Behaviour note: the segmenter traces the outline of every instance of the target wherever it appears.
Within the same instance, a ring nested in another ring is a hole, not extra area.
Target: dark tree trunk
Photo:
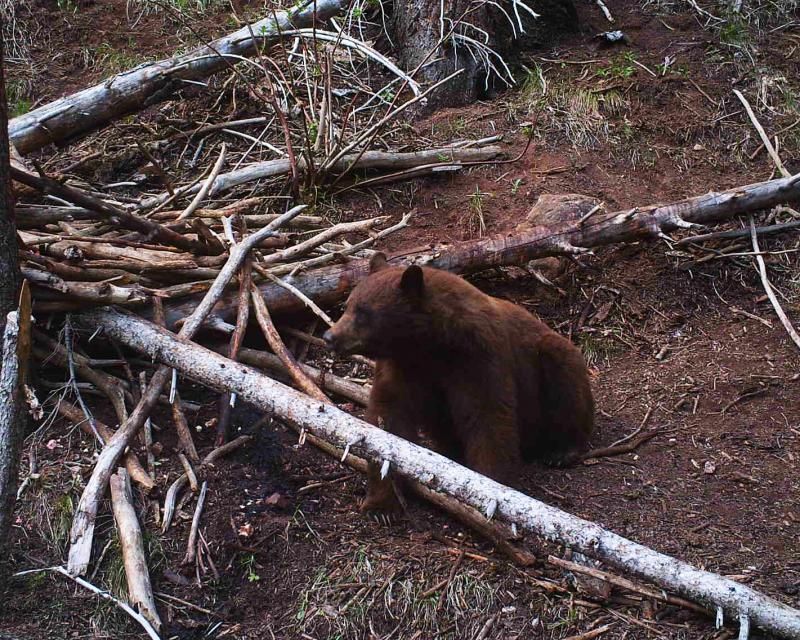
[[[517,53],[552,43],[557,34],[577,29],[578,19],[572,0],[526,0],[525,4],[540,15],[537,19],[518,5],[515,11],[513,0],[496,0],[496,4],[473,0],[394,0],[390,28],[396,54],[403,68],[410,72],[423,63],[423,68],[417,78],[426,82],[435,82],[443,79],[458,69],[463,69],[463,73],[435,92],[428,100],[428,107],[464,105],[486,96],[491,90],[506,85],[494,74],[490,73],[485,62],[474,46],[471,54],[464,36],[483,42],[482,30],[489,34],[487,46],[500,55],[513,71]],[[499,70],[504,71],[501,61],[484,49],[484,53]],[[439,44],[443,32],[445,43],[432,54]],[[525,33],[518,28],[520,20]],[[445,20],[441,22],[442,6]]]
[[[4,47],[0,37],[0,353],[2,353],[2,337],[5,327],[7,314],[17,308],[19,287],[21,279],[19,268],[16,229],[10,178],[10,159],[8,139],[7,109],[3,63]],[[21,409],[7,427],[8,433],[1,433],[5,430],[0,424],[0,561],[4,558],[3,548],[8,538],[16,492],[16,482],[23,430],[23,418]],[[0,13],[0,31],[2,28],[2,18]]]

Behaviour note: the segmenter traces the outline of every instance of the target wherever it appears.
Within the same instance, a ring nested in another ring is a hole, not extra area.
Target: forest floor
[[[483,291],[521,304],[581,346],[592,371],[599,427],[594,446],[612,443],[641,426],[659,433],[633,453],[564,469],[527,465],[515,485],[530,495],[660,551],[746,584],[800,608],[800,356],[773,313],[750,255],[735,256],[661,241],[606,248],[570,263],[549,288],[520,268],[502,269],[470,278]],[[778,136],[781,157],[791,172],[800,171],[800,26],[796,2],[769,3],[718,23],[707,17],[725,10],[720,4],[606,0],[628,44],[608,46],[594,35],[610,27],[594,2],[578,1],[583,30],[522,58],[531,73],[521,86],[488,101],[420,117],[411,123],[415,134],[435,142],[505,133],[510,155],[524,148],[520,123],[534,121],[538,137],[521,161],[377,188],[378,198],[352,192],[336,202],[344,217],[420,211],[410,226],[381,247],[394,252],[433,242],[473,238],[481,221],[487,234],[514,229],[541,194],[580,193],[600,198],[610,210],[668,201],[768,179],[776,171],[732,89],[748,95],[767,131]],[[389,526],[372,522],[357,512],[365,479],[305,445],[277,422],[255,429],[255,443],[211,471],[203,528],[219,577],[178,575],[192,515],[191,503],[166,535],[147,534],[154,585],[172,638],[504,638],[564,638],[609,624],[602,638],[735,638],[735,628],[716,630],[712,619],[620,591],[604,601],[543,561],[559,548],[530,537],[523,542],[543,563],[528,570],[513,566],[473,533],[432,508],[412,501],[406,519]],[[163,13],[152,13],[131,25],[123,0],[78,3],[37,0],[20,20],[36,26],[27,72],[10,63],[12,110],[24,111],[150,58],[164,57],[184,43]],[[93,446],[86,436],[58,420],[27,447],[36,447],[40,478],[21,497],[11,550],[14,571],[63,563],[74,506],[90,469],[85,457]],[[0,608],[0,631],[21,638],[128,638],[141,633],[120,611],[56,575],[36,574],[12,580]],[[766,258],[788,315],[800,322],[800,235],[795,231],[761,240],[762,250],[788,250]],[[195,419],[201,455],[213,447],[213,428],[203,428],[216,414],[216,399],[198,387],[192,398],[204,405]],[[119,554],[114,543],[93,579],[116,592],[125,589]],[[223,5],[193,24],[197,33],[218,35],[233,29]],[[243,407],[234,416],[241,433],[251,432],[260,415]],[[343,373],[345,365],[312,348],[307,361]],[[99,522],[98,539],[114,541],[112,520],[107,510]],[[444,590],[432,588],[448,579],[461,550],[467,552]],[[353,369],[346,372],[363,379],[369,372]]]

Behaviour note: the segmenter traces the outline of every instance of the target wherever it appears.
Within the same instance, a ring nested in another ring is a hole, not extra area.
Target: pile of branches
[[[130,479],[148,496],[157,483],[151,414],[158,403],[168,407],[177,434],[180,469],[152,514],[165,532],[177,511],[197,496],[184,564],[212,574],[216,570],[199,528],[207,487],[202,480],[205,467],[249,441],[248,435],[227,441],[231,407],[239,397],[299,430],[300,436],[357,469],[367,466],[350,448],[416,479],[414,491],[479,531],[519,564],[530,565],[534,557],[513,544],[518,524],[591,552],[581,540],[609,539],[596,553],[658,583],[664,558],[636,564],[619,550],[633,544],[595,526],[557,512],[516,493],[438,456],[376,431],[335,408],[327,394],[365,405],[369,388],[299,363],[284,344],[271,316],[309,308],[324,325],[332,323],[322,306],[340,300],[366,272],[372,244],[410,224],[411,212],[392,222],[385,215],[342,220],[329,200],[342,191],[499,161],[498,137],[454,141],[441,149],[416,139],[420,151],[409,151],[400,116],[451,78],[423,87],[362,40],[344,32],[299,28],[282,28],[269,53],[254,45],[248,59],[215,43],[204,56],[220,56],[226,76],[219,94],[196,97],[207,109],[202,125],[186,122],[186,102],[170,102],[157,118],[150,114],[134,125],[115,125],[43,164],[17,157],[11,173],[20,187],[19,221],[20,255],[37,315],[68,313],[59,338],[34,330],[34,358],[65,370],[67,383],[58,385],[56,411],[96,439],[101,451],[75,511],[67,566],[57,570],[83,582],[92,561],[95,521],[109,489],[127,576],[129,611],[154,638],[162,624],[154,601]],[[513,232],[454,245],[426,246],[397,257],[396,264],[415,262],[463,272],[527,262],[540,257],[585,253],[605,244],[663,238],[671,231],[714,222],[800,198],[800,175],[670,203],[607,213],[600,203],[545,225],[534,220]],[[775,604],[748,590],[730,595],[731,586],[681,563],[659,583],[746,617],[756,604],[771,615]],[[220,392],[215,449],[200,457],[185,413],[198,408],[180,399],[178,372]],[[90,331],[104,330],[118,358],[94,360],[76,344],[72,321]],[[96,420],[84,398],[90,391],[109,398],[119,428]],[[23,149],[30,151],[41,138],[35,113],[13,128]],[[205,323],[230,335],[210,351],[191,341]],[[272,351],[256,351],[243,345],[252,314]],[[120,344],[161,362],[136,374]],[[221,118],[219,107],[245,99],[256,112]],[[777,623],[764,615],[756,621],[781,630],[792,628],[794,612],[782,611]],[[246,28],[237,42],[256,42],[268,28]],[[104,305],[132,308],[134,315],[86,308]],[[289,331],[312,345],[322,342],[312,333]],[[99,180],[110,157],[114,166],[109,179]],[[47,110],[55,132],[60,107]],[[249,363],[267,372],[268,378],[236,363]],[[291,381],[301,394],[270,379]],[[660,555],[637,546],[640,558]],[[420,468],[420,460],[435,466],[437,473]],[[190,66],[185,58],[169,68]],[[97,124],[81,122],[77,132]]]

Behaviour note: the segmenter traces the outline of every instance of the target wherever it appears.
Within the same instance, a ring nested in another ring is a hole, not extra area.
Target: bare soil
[[[750,256],[697,261],[710,253],[660,242],[610,248],[568,264],[551,289],[517,267],[471,278],[480,289],[523,305],[580,344],[591,366],[598,410],[597,446],[608,445],[643,425],[659,434],[633,453],[561,470],[532,465],[522,469],[517,485],[526,493],[663,552],[750,585],[790,605],[800,607],[800,355],[772,313]],[[151,569],[171,638],[476,638],[564,638],[610,623],[602,638],[732,638],[735,628],[715,630],[713,620],[673,607],[662,607],[621,590],[603,601],[583,582],[543,564],[547,554],[564,552],[529,536],[524,542],[543,562],[527,571],[510,565],[481,539],[435,510],[412,502],[407,519],[389,526],[373,523],[357,513],[365,480],[296,439],[277,422],[253,429],[260,416],[240,407],[234,420],[241,432],[254,432],[255,443],[217,466],[208,476],[210,490],[202,527],[218,578],[181,567],[193,506],[190,502],[167,535],[151,533]],[[339,201],[345,216],[420,210],[411,227],[390,239],[383,248],[395,252],[429,242],[461,240],[474,234],[476,218],[483,215],[487,234],[514,229],[541,193],[582,193],[602,199],[610,210],[662,202],[766,179],[775,171],[757,139],[731,88],[756,95],[754,69],[724,42],[731,34],[704,26],[705,18],[689,6],[609,0],[607,4],[630,44],[608,47],[593,35],[609,27],[593,2],[578,4],[585,30],[523,60],[542,69],[550,88],[543,98],[529,85],[488,102],[439,112],[412,122],[415,132],[433,142],[509,132],[510,155],[524,148],[520,124],[535,121],[538,138],[521,161],[383,188],[373,196],[347,194]],[[33,8],[51,43],[34,53],[47,69],[36,89],[42,102],[100,79],[108,69],[80,65],[81,51],[107,41],[115,51],[143,58],[167,55],[177,45],[170,21],[156,13],[129,28],[121,0],[90,3],[67,15],[52,2],[40,2]],[[24,494],[12,545],[13,570],[63,563],[70,513],[90,470],[84,450],[92,445],[78,432],[58,421],[34,436],[41,478]],[[11,580],[0,611],[0,632],[23,638],[139,637],[139,630],[111,607],[57,576],[41,574]],[[800,95],[800,33],[796,24],[771,32],[751,28],[755,63],[772,82],[758,110],[768,131],[780,131],[798,117],[785,96]],[[768,256],[770,273],[791,316],[800,321],[800,272],[797,253]],[[205,453],[212,447],[216,398],[199,388],[184,395],[204,405],[196,419],[198,446]],[[585,118],[546,99],[567,90],[614,96]],[[800,137],[797,127],[780,136],[782,160],[791,171],[800,169]],[[107,560],[96,578],[115,590],[125,583],[119,567]],[[369,375],[312,350],[309,361],[363,378]],[[762,240],[762,249],[798,249],[798,234]],[[225,12],[197,25],[198,32],[221,34]],[[113,540],[113,523],[107,510],[100,521],[98,540]],[[175,478],[174,460],[164,454],[163,475]],[[575,144],[575,130],[596,136],[590,144]],[[445,588],[460,549],[468,553]],[[166,453],[172,447],[167,429],[160,436]],[[665,56],[676,59],[662,74]],[[149,514],[148,530],[158,531]]]

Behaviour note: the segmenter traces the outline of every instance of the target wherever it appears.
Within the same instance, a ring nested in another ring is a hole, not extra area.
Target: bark
[[[17,308],[19,287],[21,282],[18,260],[18,253],[13,195],[9,176],[10,160],[8,134],[7,109],[3,61],[3,49],[2,38],[0,38],[0,335],[3,328],[7,314]]]
[[[433,94],[428,100],[428,108],[468,104],[485,96],[492,87],[503,85],[497,77],[487,76],[488,68],[481,56],[472,56],[462,36],[483,41],[482,35],[467,23],[485,31],[490,36],[487,44],[510,65],[519,51],[553,43],[557,33],[577,29],[578,18],[571,0],[543,0],[526,3],[541,16],[536,19],[518,5],[516,13],[512,0],[500,0],[495,4],[475,2],[475,0],[446,0],[442,3],[429,0],[397,0],[393,5],[393,12],[390,28],[400,66],[411,72],[420,65],[424,65],[416,79],[428,83],[440,81],[458,69],[463,69],[463,73]],[[502,62],[489,53],[490,63],[502,70]],[[525,32],[520,34],[517,12]],[[441,34],[445,34],[445,44],[439,48]],[[446,18],[445,23],[440,22],[442,7]],[[461,23],[453,29],[453,24],[463,17]]]
[[[26,334],[30,323],[30,310],[29,303],[16,312],[21,280],[18,261],[18,252],[13,200],[9,175],[10,160],[7,123],[7,108],[3,62],[4,47],[0,36],[0,336],[4,336],[0,366],[0,559],[4,556],[3,551],[11,525],[16,494],[17,477],[22,441],[24,434],[24,401],[20,398],[27,357],[25,350],[29,343],[29,338]]]
[[[392,264],[422,264],[458,273],[470,273],[498,266],[523,265],[533,259],[586,252],[592,247],[657,239],[663,234],[691,226],[717,223],[744,213],[750,213],[784,203],[800,199],[800,174],[793,177],[777,179],[695,197],[665,205],[655,205],[608,213],[597,213],[584,222],[567,222],[550,227],[537,226],[457,244],[428,246],[405,252],[391,260]],[[289,281],[320,306],[332,306],[340,302],[357,283],[369,274],[368,260],[359,260],[340,265],[298,273]],[[274,316],[302,311],[303,303],[285,289],[271,282],[259,285],[267,305]],[[171,327],[194,307],[197,297],[189,296],[178,301],[167,302],[167,324]],[[235,313],[236,292],[227,292],[214,311],[221,319],[230,320]]]
[[[157,611],[149,574],[142,533],[134,507],[130,479],[124,468],[120,468],[110,479],[113,511],[122,554],[128,590],[128,602],[144,616],[158,632],[161,628],[162,624]]]
[[[482,512],[493,512],[495,517],[629,572],[714,610],[719,607],[730,616],[739,617],[781,637],[800,638],[800,612],[746,586],[663,554],[607,530],[592,522],[573,516],[500,484],[431,451],[376,428],[336,408],[312,399],[247,367],[173,335],[161,328],[135,317],[111,310],[93,310],[79,316],[79,320],[89,331],[101,326],[107,335],[130,347],[181,371],[195,380],[218,391],[233,391],[242,400],[340,447],[348,445],[374,461],[388,461],[390,470],[413,479],[430,488],[454,497]]]
[[[246,26],[233,33],[183,55],[141,66],[114,76],[92,87],[50,103],[12,120],[9,124],[9,133],[11,140],[21,154],[27,154],[51,143],[62,144],[68,140],[97,129],[116,119],[171,98],[174,93],[186,86],[185,80],[199,80],[235,64],[235,58],[226,56],[249,56],[256,53],[251,32],[259,42],[271,44],[281,39],[280,32],[293,28],[308,27],[318,21],[323,21],[336,14],[342,6],[341,0],[314,0],[305,2],[299,6],[276,14],[251,25],[252,31]]]

